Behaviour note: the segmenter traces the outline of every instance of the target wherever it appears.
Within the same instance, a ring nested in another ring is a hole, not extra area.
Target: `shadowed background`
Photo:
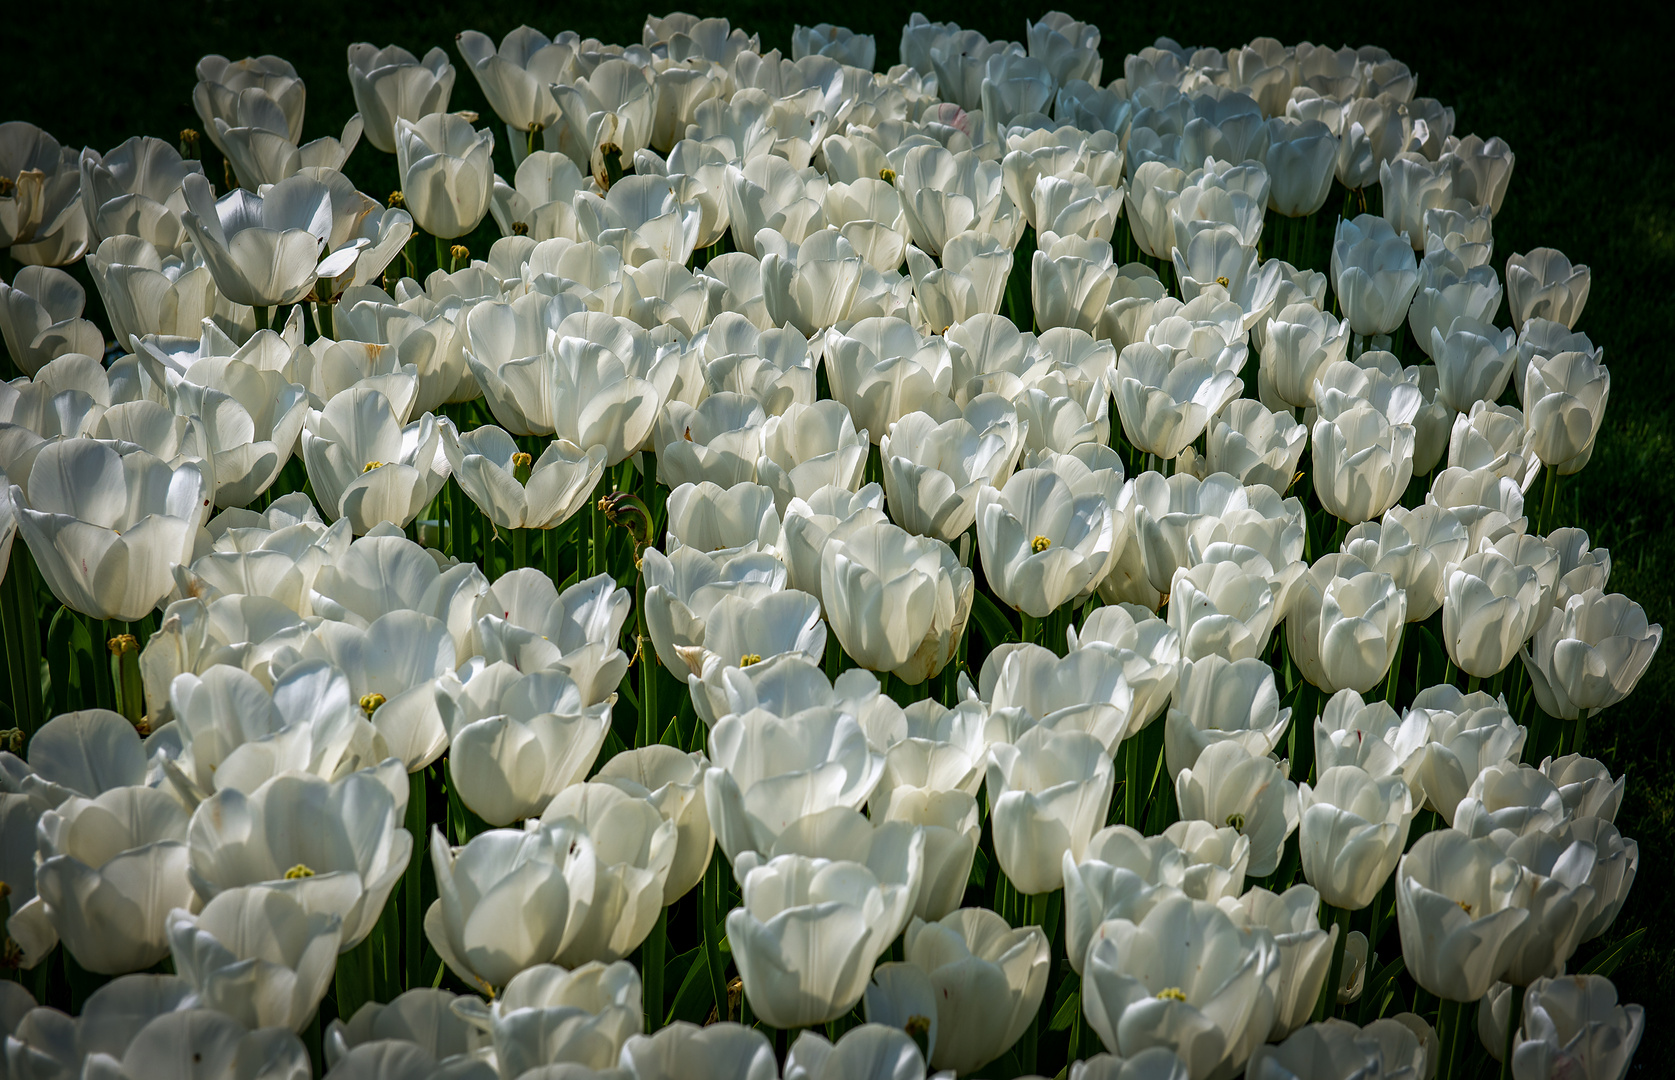
[[[1285,5],[1126,3],[1119,7],[1059,1],[1059,7],[1103,30],[1104,82],[1121,74],[1123,57],[1165,34],[1186,45],[1236,46],[1262,34],[1289,43],[1381,45],[1412,67],[1420,94],[1455,108],[1457,133],[1505,138],[1518,156],[1508,196],[1494,226],[1497,273],[1509,254],[1548,245],[1593,268],[1593,289],[1578,327],[1603,348],[1613,379],[1610,403],[1592,463],[1564,486],[1557,525],[1585,525],[1594,544],[1611,548],[1614,564],[1609,588],[1640,602],[1653,622],[1675,621],[1675,434],[1669,421],[1675,378],[1661,370],[1675,313],[1675,252],[1663,99],[1644,85],[1646,20],[1626,15],[1579,26],[1574,5],[1524,4],[1514,22],[1452,7],[1443,15],[1392,19],[1389,5],[1294,1]],[[477,110],[496,136],[497,170],[512,176],[503,130],[453,45],[457,32],[475,28],[497,39],[523,22],[549,35],[568,29],[609,42],[638,42],[646,10],[619,4],[563,5],[459,0],[443,10],[401,3],[296,1],[281,5],[209,0],[171,5],[168,15],[149,5],[102,1],[35,6],[29,18],[0,22],[0,120],[29,119],[69,146],[108,150],[135,133],[175,141],[181,128],[202,126],[191,105],[195,63],[203,54],[278,54],[293,63],[309,89],[303,140],[338,134],[354,106],[346,73],[345,47],[355,41],[402,45],[418,55],[440,44],[457,68],[451,108]],[[1675,1041],[1660,1012],[1675,983],[1675,920],[1666,917],[1675,874],[1675,736],[1668,730],[1675,698],[1675,649],[1662,651],[1633,696],[1590,722],[1588,750],[1629,781],[1617,826],[1641,845],[1640,873],[1611,937],[1647,928],[1639,946],[1614,975],[1622,1002],[1641,1002],[1652,1013],[1634,1072],[1654,1076]],[[914,8],[994,37],[1023,39],[1025,19],[1045,12],[1051,2],[896,5],[872,0],[813,7],[734,0],[685,4],[694,14],[723,16],[789,55],[792,23],[831,21],[877,37],[879,68],[895,64],[901,26]],[[380,198],[396,186],[394,159],[363,141],[343,168],[362,190]],[[466,243],[481,256],[496,235],[488,220]],[[88,317],[106,323],[84,268],[74,268],[89,293]]]

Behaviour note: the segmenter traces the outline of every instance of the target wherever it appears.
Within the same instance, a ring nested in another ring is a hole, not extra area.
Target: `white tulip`
[[[686,1021],[677,1021],[650,1035],[635,1035],[625,1043],[621,1059],[639,1080],[776,1080],[778,1069],[772,1043],[759,1031],[734,1022],[725,1021],[701,1027]]]
[[[644,1022],[641,979],[627,962],[590,962],[570,969],[546,963],[532,965],[511,978],[489,1004],[474,996],[462,996],[453,1003],[454,1012],[470,1026],[492,1039],[495,1060],[499,1067],[519,1075],[548,1066],[608,1070],[617,1063],[626,1040],[641,1034]]]
[[[1444,604],[1444,642],[1451,660],[1466,674],[1481,678],[1500,672],[1529,639],[1548,610],[1537,570],[1519,563],[1491,547],[1463,559],[1449,574]]]
[[[613,785],[631,795],[649,802],[665,819],[676,825],[676,851],[664,887],[664,906],[671,904],[699,884],[714,847],[714,833],[707,817],[703,780],[708,761],[701,752],[683,753],[673,747],[655,744],[619,753],[602,766],[593,780]]]
[[[1063,885],[1062,856],[1067,852],[1079,859],[1096,829],[1105,820],[1114,784],[1114,768],[1104,746],[1094,737],[1078,731],[1056,733],[1048,729],[1030,729],[1014,744],[1003,743],[990,747],[987,779],[999,867],[1023,894],[1047,893]]]
[[[677,826],[665,818],[649,801],[608,783],[578,783],[561,790],[543,813],[542,824],[564,835],[567,830],[584,831],[594,842],[597,859],[592,899],[581,927],[557,953],[557,962],[571,966],[590,961],[615,961],[631,953],[652,932],[663,909],[664,888],[676,854]]]
[[[1509,382],[1516,357],[1516,333],[1511,329],[1498,331],[1489,323],[1462,316],[1453,320],[1446,329],[1433,328],[1431,332],[1431,355],[1437,366],[1439,378],[1439,400],[1457,412],[1468,412],[1477,401],[1495,401]]]
[[[342,920],[336,913],[311,912],[285,891],[258,885],[225,890],[213,897],[196,916],[181,908],[169,914],[168,931],[175,966],[197,990],[203,1004],[227,1013],[248,1027],[278,1027],[298,1031],[306,1025],[326,991],[335,968]]]
[[[1355,333],[1365,336],[1389,333],[1402,324],[1419,283],[1418,265],[1410,242],[1395,231],[1385,219],[1363,214],[1353,220],[1340,219],[1332,251],[1332,279],[1346,316]]]
[[[594,895],[599,861],[592,838],[580,827],[563,825],[526,831],[494,829],[479,834],[463,847],[450,849],[439,828],[433,827],[430,842],[439,894],[424,916],[426,938],[452,970],[468,983],[488,989],[504,987],[521,971],[551,961],[574,942],[587,919]]]
[[[1258,1014],[1263,984],[1278,972],[1279,950],[1266,930],[1246,934],[1216,905],[1175,895],[1158,903],[1137,923],[1118,918],[1101,925],[1089,950],[1082,975],[1083,1012],[1107,1049],[1128,1058],[1156,1046],[1173,1050],[1195,1080],[1243,1067],[1235,1055],[1240,1048],[1266,1034],[1262,1029],[1247,1039],[1251,1025],[1267,1018]]]
[[[398,117],[393,123],[394,149],[404,202],[418,227],[442,239],[459,238],[472,231],[487,213],[493,187],[493,132],[474,130],[470,121],[455,113],[437,111],[413,120]]]
[[[49,361],[68,353],[98,356],[103,354],[103,335],[93,323],[81,317],[85,304],[85,290],[66,272],[55,267],[27,266],[18,269],[11,283],[0,283],[0,331],[13,362],[24,375],[33,376]]]
[[[671,553],[682,547],[692,547],[706,553],[733,554],[746,549],[776,552],[781,543],[781,522],[770,488],[750,482],[739,483],[724,489],[709,480],[681,485],[672,490],[667,500],[668,547]]]
[[[1585,352],[1565,351],[1546,359],[1537,355],[1521,366],[1520,400],[1526,403],[1534,455],[1561,474],[1574,473],[1587,463],[1602,422],[1610,390],[1610,371],[1595,357]]]
[[[857,429],[846,407],[837,401],[825,400],[806,404],[790,401],[779,414],[770,416],[761,429],[761,454],[755,462],[756,479],[773,490],[777,508],[783,517],[793,499],[808,499],[825,487],[835,486],[852,492],[861,488],[868,450],[868,431]]]
[[[1065,602],[1093,591],[1108,570],[1116,546],[1112,505],[1095,483],[1073,486],[1055,472],[1045,469],[1026,469],[1014,474],[999,491],[986,486],[977,491],[978,540],[986,576],[1002,601],[1035,618],[1045,617]]]
[[[1167,717],[1164,737],[1165,759],[1171,777],[1194,766],[1206,747],[1224,741],[1240,742],[1253,756],[1263,756],[1274,750],[1289,724],[1292,709],[1281,708],[1273,671],[1263,661],[1249,657],[1231,661],[1213,654],[1194,660],[1189,658],[1182,666]]]
[[[1348,910],[1361,910],[1374,900],[1401,856],[1414,810],[1411,793],[1399,774],[1376,778],[1355,765],[1343,765],[1321,769],[1317,785],[1300,784],[1302,866],[1305,876],[1330,906]]]
[[[138,448],[89,439],[70,439],[47,445],[34,457],[26,490],[14,481],[10,490],[18,527],[52,593],[72,609],[94,617],[132,621],[142,618],[169,593],[174,567],[189,561],[196,529],[208,515],[214,492],[205,468],[191,461],[172,466]]]
[[[215,280],[218,291],[234,303],[269,308],[303,299],[314,286],[318,258],[331,228],[331,191],[313,177],[295,176],[271,187],[262,195],[237,188],[217,201],[203,176],[192,173],[185,178],[183,189],[189,209],[181,216],[184,226]]]
[[[1506,280],[1510,311],[1514,325],[1522,327],[1531,318],[1548,319],[1573,329],[1588,298],[1592,274],[1585,264],[1573,264],[1560,251],[1550,248],[1536,248],[1527,253],[1510,255],[1506,265]]]
[[[998,395],[980,394],[965,405],[961,415],[940,423],[928,413],[912,412],[898,420],[880,442],[885,484],[897,521],[910,532],[930,536],[952,543],[975,522],[977,494],[982,488],[1003,486],[1023,449],[1024,428],[1014,407]]]
[[[1266,1038],[1275,1039],[1286,1037],[1308,1020],[1325,982],[1339,928],[1326,931],[1319,926],[1320,896],[1310,885],[1298,884],[1279,894],[1254,886],[1237,899],[1225,898],[1218,903],[1247,934],[1262,929],[1271,934],[1279,953],[1279,965],[1264,990],[1258,1009],[1272,1016],[1271,1026],[1265,1033],[1253,1026],[1246,1031],[1245,1042],[1234,1055],[1245,1056]]]
[[[969,616],[974,586],[972,571],[961,565],[948,545],[936,539],[916,537],[884,522],[827,538],[820,560],[821,596],[829,621],[845,651],[865,668],[897,675],[909,683],[922,682],[939,672],[952,660]]]
[[[571,518],[586,503],[604,470],[606,449],[597,445],[584,449],[561,439],[554,439],[534,462],[520,460],[528,457],[502,429],[488,424],[460,436],[451,425],[441,429],[442,448],[452,475],[479,509],[501,528],[552,528]]]
[[[1379,516],[1398,502],[1405,490],[1414,470],[1414,426],[1407,422],[1393,422],[1370,404],[1353,405],[1332,419],[1318,418],[1313,427],[1313,460],[1316,492],[1328,512],[1354,525]]]
[[[1547,714],[1571,720],[1624,700],[1645,672],[1661,642],[1661,624],[1649,624],[1642,608],[1621,594],[1605,594],[1595,587],[1569,597],[1562,608],[1554,608],[1520,654],[1540,705]]]
[[[333,913],[343,918],[341,952],[356,946],[370,933],[388,897],[407,866],[413,847],[413,836],[401,827],[409,791],[401,762],[389,758],[381,764],[331,781],[295,772],[276,776],[249,794],[225,788],[204,801],[193,814],[188,832],[190,855],[189,880],[199,899],[206,902],[225,890],[257,883],[288,891],[308,911]]]
[[[1251,840],[1250,874],[1260,876],[1271,873],[1278,865],[1287,839],[1298,826],[1299,813],[1297,788],[1278,764],[1268,757],[1254,755],[1238,741],[1226,740],[1204,747],[1193,767],[1182,771],[1174,780],[1182,818],[1207,821],[1216,826],[1229,825]]]
[[[1447,1000],[1470,1001],[1481,997],[1505,970],[1529,913],[1517,905],[1522,870],[1489,839],[1473,839],[1451,829],[1427,833],[1401,858],[1396,875],[1396,905],[1403,955],[1417,984]]]

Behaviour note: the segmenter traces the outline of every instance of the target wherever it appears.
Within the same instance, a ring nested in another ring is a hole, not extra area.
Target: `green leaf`
[[[1048,1030],[1055,1031],[1067,1030],[1074,1022],[1081,1008],[1080,993],[1073,987],[1077,984],[1074,979],[1067,979],[1061,986],[1060,998]],[[1065,987],[1070,987],[1068,994],[1064,993]]]
[[[1594,974],[1610,977],[1640,944],[1646,933],[1646,927],[1642,926],[1611,946],[1603,950],[1598,954],[1581,969],[1580,974]]]
[[[1011,622],[1010,617],[983,592],[975,591],[972,611],[972,617],[988,642],[991,650],[1007,642],[1019,640],[1018,632]]]

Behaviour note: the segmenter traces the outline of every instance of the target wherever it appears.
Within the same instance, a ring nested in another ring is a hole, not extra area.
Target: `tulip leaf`
[[[1055,1001],[1052,1019],[1048,1030],[1055,1031],[1067,1030],[1074,1022],[1081,1008],[1079,985],[1079,978],[1070,972],[1061,983]]]
[[[972,608],[972,616],[988,643],[991,650],[1004,643],[1018,639],[1018,631],[1014,628],[1008,615],[982,591],[974,591],[974,600]]]
[[[1580,974],[1594,974],[1609,978],[1640,944],[1646,933],[1646,927],[1642,926],[1620,940],[1615,944],[1604,949],[1580,969]]]

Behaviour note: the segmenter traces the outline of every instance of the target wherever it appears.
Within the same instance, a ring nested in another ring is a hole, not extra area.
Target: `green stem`
[[[520,569],[529,565],[528,558],[528,536],[529,530],[524,528],[515,528],[510,530],[512,537],[512,553],[513,569]]]
[[[1469,675],[1466,690],[1467,694],[1475,693],[1478,689],[1481,681],[1479,677],[1475,675]]]
[[[1570,746],[1567,753],[1580,754],[1584,752],[1587,724],[1591,711],[1584,709],[1575,722]]]
[[[730,1020],[725,963],[720,948],[722,936],[720,909],[723,902],[722,891],[722,864],[725,857],[717,852],[706,871],[703,882],[703,893],[700,906],[703,942],[718,1021]]]
[[[18,609],[17,597],[20,587],[17,563],[14,555],[13,563],[0,584],[0,626],[3,630],[8,675],[11,685],[14,725],[25,733],[25,737],[32,733],[34,725],[26,690],[28,674],[24,661],[25,651],[22,636],[24,632]]]
[[[1511,991],[1506,1028],[1503,1039],[1502,1051],[1499,1073],[1500,1080],[1508,1080],[1512,1075],[1512,1057],[1516,1034],[1520,1027],[1523,1008],[1527,987],[1519,985],[1513,985]]]
[[[272,308],[263,306],[255,306],[253,309],[255,316],[258,331],[271,328]]]
[[[589,576],[595,576],[606,571],[607,565],[605,550],[605,532],[606,522],[605,517],[599,506],[599,498],[590,498],[589,509],[591,528],[591,544],[589,552]],[[601,480],[601,491],[608,484],[608,480]],[[600,491],[596,491],[594,495],[599,496]]]
[[[314,305],[319,334],[323,337],[330,339],[335,339],[334,311],[334,304],[329,301],[320,301]]]
[[[1027,643],[1040,644],[1042,634],[1042,621],[1020,610],[1021,622],[1021,632],[1020,641]]]
[[[1399,635],[1395,653],[1389,670],[1385,694],[1385,701],[1394,706],[1406,641],[1405,625],[1398,631]]]
[[[639,666],[641,715],[640,730],[637,746],[648,746],[657,742],[660,735],[659,716],[656,705],[656,688],[659,662],[649,640],[646,627],[645,580],[642,572],[636,576],[636,607],[637,629],[635,663]]]
[[[1322,1020],[1333,1015],[1336,1010],[1338,989],[1341,982],[1347,939],[1350,929],[1350,912],[1346,909],[1325,905],[1332,918],[1337,931],[1327,978],[1316,1006],[1315,1019]]]
[[[411,988],[420,985],[423,941],[422,932],[423,912],[421,908],[421,875],[424,861],[429,853],[426,823],[426,791],[425,774],[423,770],[409,774],[409,800],[404,823],[412,838],[413,846],[403,883],[403,955],[404,985]]]
[[[1462,1033],[1467,1026],[1464,1016],[1464,1003],[1443,998],[1439,1005],[1437,1029],[1438,1045],[1442,1052],[1439,1080],[1453,1080],[1463,1074],[1460,1064]]]
[[[1141,734],[1137,732],[1128,737],[1122,744],[1125,780],[1124,785],[1123,818],[1124,823],[1133,829],[1140,829],[1140,796],[1139,787]]]
[[[447,272],[451,261],[451,243],[439,236],[433,237],[436,260],[438,269]]]
[[[1558,493],[1562,478],[1553,466],[1547,469],[1544,488],[1544,501],[1537,530],[1543,534],[1550,531],[1558,499]]]
[[[662,1026],[664,1019],[664,975],[668,912],[666,907],[660,911],[657,922],[642,947],[642,975],[644,992],[647,1032],[654,1032]]]
[[[1024,1074],[1032,1074],[1036,1072],[1039,1045],[1040,1014],[1038,1009],[1018,1043],[1017,1059]],[[1041,927],[1044,932],[1051,893],[1029,894],[1026,901],[1026,924]]]

